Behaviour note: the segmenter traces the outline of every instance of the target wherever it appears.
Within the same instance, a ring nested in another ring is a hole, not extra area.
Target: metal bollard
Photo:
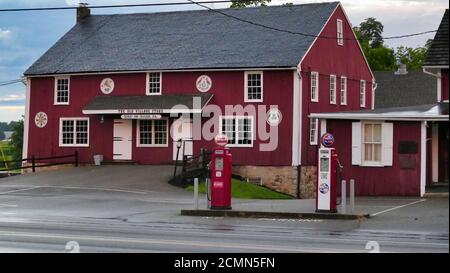
[[[199,201],[198,199],[199,183],[198,178],[194,178],[194,209],[197,210],[198,210]]]
[[[355,210],[355,181],[354,179],[350,179],[350,213],[352,213],[353,214]]]
[[[342,180],[341,183],[341,214],[346,214],[346,180]]]

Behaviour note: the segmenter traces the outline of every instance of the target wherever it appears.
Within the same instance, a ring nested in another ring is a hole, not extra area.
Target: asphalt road
[[[209,252],[368,252],[372,251],[389,252],[449,252],[448,221],[448,198],[412,200],[399,198],[371,199],[361,199],[360,203],[366,203],[378,213],[373,219],[361,221],[247,219],[191,217],[180,216],[181,208],[192,208],[192,194],[165,184],[162,179],[148,173],[149,169],[139,169],[128,179],[120,174],[126,169],[112,169],[83,169],[84,173],[69,171],[10,178],[0,180],[0,252]],[[234,200],[235,204],[249,207],[264,201]],[[148,180],[142,184],[137,176],[141,171],[141,176],[148,175]]]

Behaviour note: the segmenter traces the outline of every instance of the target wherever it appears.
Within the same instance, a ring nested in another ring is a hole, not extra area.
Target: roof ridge
[[[222,11],[231,10],[231,11],[255,9],[267,9],[284,8],[288,8],[305,6],[309,6],[316,5],[316,6],[323,5],[336,5],[340,4],[340,1],[333,1],[332,2],[328,2],[306,3],[302,4],[284,5],[259,6],[254,7],[236,8],[218,8],[213,10]],[[178,13],[201,12],[211,12],[207,9],[192,9],[190,10],[181,10],[169,11],[147,12],[122,13],[106,14],[91,14],[91,16],[97,17],[116,16],[139,15],[172,14]]]

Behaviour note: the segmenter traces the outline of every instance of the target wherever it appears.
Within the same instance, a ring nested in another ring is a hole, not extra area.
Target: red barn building
[[[93,155],[102,154],[105,161],[128,160],[144,164],[172,164],[176,157],[176,146],[178,138],[194,140],[186,143],[185,154],[198,154],[201,148],[211,148],[214,144],[213,137],[219,133],[227,133],[234,160],[234,172],[245,177],[261,178],[264,185],[289,194],[303,198],[314,196],[317,153],[320,132],[324,130],[317,118],[310,119],[310,113],[353,111],[373,108],[374,78],[341,3],[328,3],[236,9],[224,9],[219,13],[212,11],[189,11],[139,14],[92,15],[87,7],[80,7],[77,12],[77,24],[24,73],[28,83],[24,144],[24,157],[44,157],[68,154],[78,151],[82,163],[93,163]]]

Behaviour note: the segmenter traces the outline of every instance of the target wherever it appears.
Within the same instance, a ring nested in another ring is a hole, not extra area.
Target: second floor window
[[[261,72],[246,72],[245,75],[245,102],[262,102],[263,100],[263,73]]]
[[[340,104],[343,105],[347,105],[347,78],[343,76],[343,77],[340,78]]]
[[[336,76],[334,75],[330,75],[330,104],[336,104]]]
[[[343,21],[339,19],[337,21],[337,44],[341,46],[345,45],[344,44],[344,40],[343,27]]]
[[[152,72],[147,74],[147,95],[160,95],[161,93],[161,88],[162,84],[161,79],[161,73],[159,72]]]
[[[361,80],[360,83],[360,106],[362,107],[366,107],[366,82],[365,80]]]
[[[317,72],[311,72],[311,101],[314,102],[318,102],[319,100],[319,73]]]
[[[54,104],[57,105],[68,105],[69,103],[69,88],[70,82],[69,78],[55,78],[55,93]]]

